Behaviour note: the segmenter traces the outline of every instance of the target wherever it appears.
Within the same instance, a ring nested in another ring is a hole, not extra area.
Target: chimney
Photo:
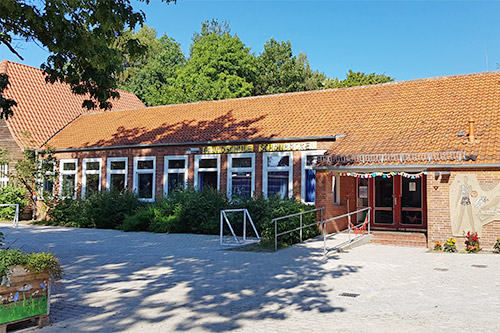
[[[473,143],[475,139],[474,130],[474,121],[471,116],[468,121],[469,125],[469,142],[472,143]]]

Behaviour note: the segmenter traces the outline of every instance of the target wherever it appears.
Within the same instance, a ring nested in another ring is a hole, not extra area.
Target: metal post
[[[351,215],[348,215],[348,240],[350,244],[351,241]]]
[[[368,235],[370,235],[370,231],[371,217],[371,209],[369,209],[367,215],[368,213]]]
[[[246,218],[248,211],[245,209],[243,212],[244,217],[243,226],[243,240],[245,243],[246,239],[246,222],[247,218]]]
[[[275,252],[276,252],[278,247],[277,244],[277,222],[275,219],[274,223],[275,221]]]
[[[323,220],[323,211],[324,207],[322,207],[320,211],[320,215],[322,227],[323,239],[323,250],[325,256],[326,254],[326,229],[325,231],[326,226],[325,222]]]
[[[298,216],[300,217],[300,242],[302,242],[303,238],[303,232],[302,227],[303,223],[302,218],[303,215]]]
[[[220,246],[222,246],[223,242],[223,211],[221,211],[220,214]]]
[[[15,225],[16,230],[18,228],[19,214],[19,204],[16,204],[15,215],[14,221]]]

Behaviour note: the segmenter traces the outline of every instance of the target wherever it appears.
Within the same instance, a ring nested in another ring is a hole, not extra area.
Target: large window
[[[134,157],[134,187],[134,192],[138,194],[139,199],[143,201],[154,201],[155,195],[155,184],[156,162],[156,157]]]
[[[107,158],[106,187],[107,191],[121,191],[127,188],[127,180],[128,162],[128,158],[124,157],[115,157],[111,158]]]
[[[304,203],[308,203],[315,204],[315,192],[316,180],[315,176],[316,172],[313,168],[318,156],[321,156],[327,151],[323,150],[318,150],[316,151],[306,151],[302,152],[302,156],[301,187],[301,197]]]
[[[83,159],[82,170],[82,199],[85,197],[101,191],[101,168],[102,160],[99,158]]]
[[[49,199],[53,198],[54,194],[55,161],[51,161],[50,162],[41,160],[39,166],[41,171],[40,176],[41,174],[41,180],[39,183],[39,193],[43,199]]]
[[[240,154],[228,154],[227,181],[227,194],[229,198],[234,197],[251,197],[255,191],[255,153],[242,153]]]
[[[61,159],[59,168],[60,172],[59,181],[59,196],[62,198],[71,198],[76,199],[77,172],[78,168],[78,159]]]
[[[195,155],[194,181],[194,185],[196,189],[202,190],[207,187],[211,187],[218,190],[220,186],[220,155]]]
[[[293,152],[271,152],[269,153],[263,153],[263,191],[265,197],[269,197],[279,195],[283,198],[287,196],[292,198],[293,192]]]
[[[8,172],[8,163],[0,163],[0,188],[7,186],[9,181]]]
[[[163,181],[164,187],[164,194],[165,196],[172,191],[181,190],[187,188],[188,174],[188,156],[164,156],[164,177]]]

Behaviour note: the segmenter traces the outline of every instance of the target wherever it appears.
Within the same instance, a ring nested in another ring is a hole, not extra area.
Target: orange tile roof
[[[354,154],[432,152],[455,150],[478,154],[477,162],[500,161],[500,72],[481,73],[396,82],[369,86],[303,92],[154,107],[137,110],[82,115],[49,141],[49,145],[57,149],[164,143],[196,142],[280,138],[313,137],[346,135],[331,145],[330,154]],[[474,118],[477,141],[473,144],[467,143],[467,137],[457,135],[461,131],[468,133],[468,117]]]
[[[46,83],[43,71],[37,68],[9,61],[3,60],[0,64],[0,73],[8,73],[10,85],[4,93],[5,97],[13,99],[19,104],[13,108],[14,116],[7,121],[12,134],[21,147],[40,147],[58,131],[82,114],[89,113],[87,109],[82,108],[83,96],[73,94],[68,85],[61,83]],[[120,99],[112,101],[113,110],[144,108],[144,104],[132,93],[120,91]]]

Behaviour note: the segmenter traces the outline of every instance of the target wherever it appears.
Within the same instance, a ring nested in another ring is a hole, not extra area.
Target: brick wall
[[[0,148],[8,151],[7,158],[13,160],[9,165],[9,173],[14,172],[14,165],[16,160],[23,157],[23,152],[22,150],[12,136],[7,124],[6,120],[0,118]]]
[[[452,236],[450,216],[449,188],[457,174],[475,174],[480,185],[483,186],[497,182],[500,182],[500,171],[481,170],[477,171],[465,170],[454,170],[448,175],[441,175],[436,178],[434,171],[430,172],[427,178],[427,190],[428,198],[427,202],[428,218],[428,231],[429,247],[434,247],[434,241],[439,241],[443,242]],[[491,250],[497,238],[500,238],[500,221],[493,221],[483,227],[480,242],[481,247],[485,250]],[[457,247],[462,250],[464,246],[465,237],[455,237],[457,240]]]

